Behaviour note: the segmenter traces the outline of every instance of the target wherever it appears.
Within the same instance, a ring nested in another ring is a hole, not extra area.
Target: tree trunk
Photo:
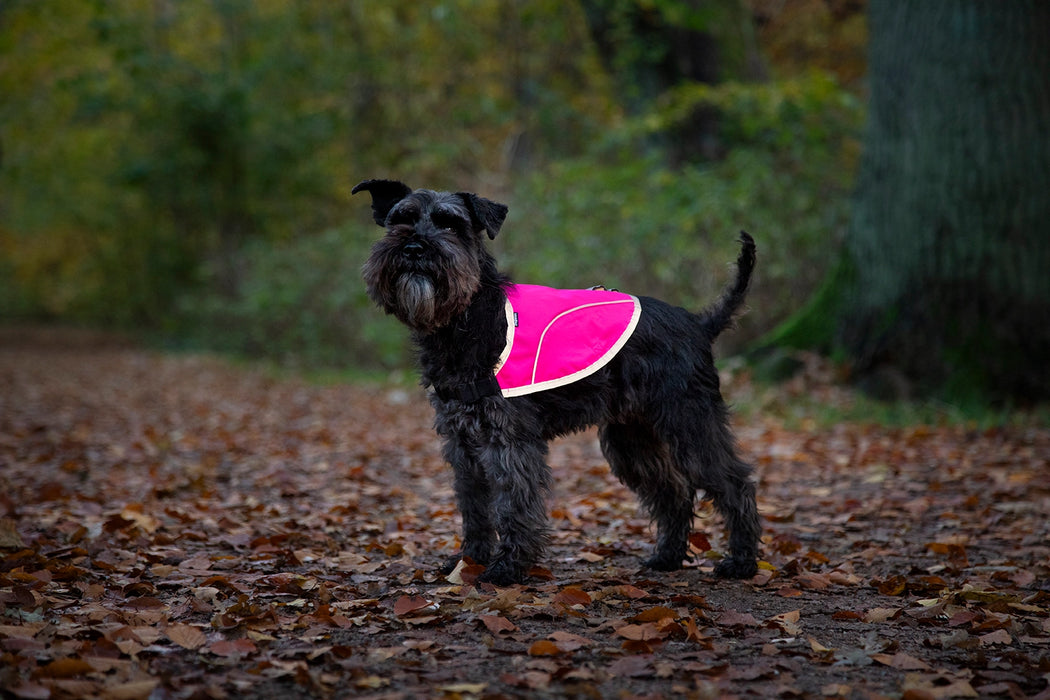
[[[940,393],[959,398],[1035,400],[1050,397],[1050,195],[1050,5],[1042,0],[872,0],[870,7],[870,110],[853,220],[846,239],[845,286],[838,308],[838,339],[860,378],[896,377],[896,387],[920,393]]]

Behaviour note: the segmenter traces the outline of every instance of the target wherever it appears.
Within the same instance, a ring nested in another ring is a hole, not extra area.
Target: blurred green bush
[[[711,301],[728,276],[740,228],[756,236],[761,256],[749,314],[734,342],[746,341],[785,318],[820,280],[841,235],[858,148],[859,101],[827,74],[798,72],[760,83],[726,81],[714,86],[678,81],[625,106],[631,86],[599,58],[581,2],[451,0],[432,6],[408,0],[369,3],[287,0],[162,3],[56,1],[11,3],[0,34],[0,202],[0,319],[53,320],[147,330],[173,346],[216,349],[314,367],[395,367],[410,363],[405,331],[368,304],[358,271],[379,231],[370,221],[368,203],[348,196],[353,183],[369,177],[398,177],[413,186],[470,189],[511,205],[510,220],[493,247],[503,266],[522,281],[563,286],[607,285],[697,308]],[[640,53],[661,64],[649,35],[634,34],[631,21],[613,33],[628,57]],[[698,112],[717,121],[698,149],[684,148]],[[634,20],[651,20],[648,4],[625,0],[616,5]],[[684,5],[670,0],[655,4],[666,25]],[[720,14],[700,14],[704,31]]]
[[[310,368],[371,368],[403,366],[406,362],[406,335],[400,324],[373,308],[365,292],[359,271],[375,235],[357,223],[280,243],[254,241],[247,246],[242,257],[242,287],[235,296],[218,293],[216,284],[206,283],[180,298],[163,332],[166,344],[192,349],[210,349],[243,356],[268,358],[287,366]]]
[[[858,102],[822,73],[794,80],[760,85],[729,84],[721,88],[692,91],[610,133],[587,155],[551,163],[519,178],[506,199],[512,210],[493,248],[502,266],[520,281],[576,288],[600,284],[637,294],[656,296],[693,310],[712,302],[731,274],[728,265],[736,259],[738,230],[749,230],[759,243],[760,264],[741,331],[725,339],[734,350],[791,314],[823,278],[846,222],[861,110]],[[182,299],[170,333],[196,345],[312,366],[396,367],[408,364],[407,331],[369,304],[358,272],[380,230],[368,218],[368,202],[362,200],[360,217],[344,226],[282,243],[254,241],[244,250],[241,293],[232,298],[217,293],[213,283]],[[687,111],[686,103],[718,106],[727,154],[723,160],[672,168],[656,149],[645,147],[647,137]],[[428,186],[405,174],[410,186]]]
[[[659,297],[695,310],[711,302],[727,279],[726,264],[735,260],[737,231],[748,230],[758,241],[760,262],[750,304],[754,311],[740,336],[746,340],[794,311],[822,279],[847,222],[850,189],[858,151],[857,131],[862,111],[858,101],[825,74],[815,73],[798,79],[766,84],[729,83],[718,87],[692,86],[652,112],[609,136],[596,154],[557,163],[523,180],[503,243],[506,261],[518,278],[546,280],[548,284],[586,286],[597,282]],[[662,132],[702,104],[719,109],[724,159],[672,168],[656,151],[641,155],[632,146],[651,132]]]

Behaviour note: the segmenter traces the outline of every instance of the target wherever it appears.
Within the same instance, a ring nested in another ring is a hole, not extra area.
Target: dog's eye
[[[388,218],[388,225],[410,225],[415,223],[418,219],[418,212],[414,210],[409,209],[407,210],[395,210],[391,212]]]
[[[432,218],[434,223],[437,227],[458,233],[463,229],[462,221],[457,217],[440,213],[436,213]]]

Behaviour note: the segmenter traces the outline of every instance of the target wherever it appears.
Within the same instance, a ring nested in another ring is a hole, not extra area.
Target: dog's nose
[[[423,256],[424,248],[421,243],[413,241],[403,246],[402,251],[403,255],[410,260],[418,260]]]

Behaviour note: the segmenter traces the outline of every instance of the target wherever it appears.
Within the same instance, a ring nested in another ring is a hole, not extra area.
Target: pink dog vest
[[[513,397],[569,384],[590,375],[605,366],[622,348],[636,328],[641,308],[637,298],[628,294],[603,290],[563,290],[531,285],[514,285],[507,289],[507,341],[496,368],[496,379],[504,397]]]

